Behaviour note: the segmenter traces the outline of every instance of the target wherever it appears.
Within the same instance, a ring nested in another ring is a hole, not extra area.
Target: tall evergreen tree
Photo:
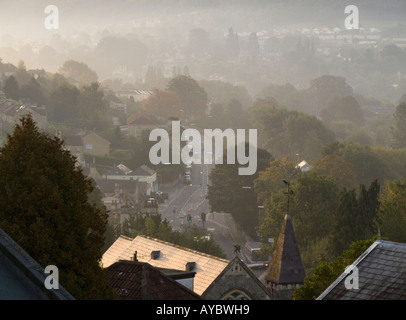
[[[380,203],[379,198],[379,193],[380,187],[378,181],[373,181],[367,190],[364,185],[360,186],[358,195],[355,190],[356,189],[350,190],[343,189],[343,190],[340,196],[339,204],[337,208],[336,216],[329,248],[331,252],[334,256],[338,256],[349,247],[350,243],[354,241],[365,240],[370,238],[377,234],[376,225]]]
[[[18,83],[15,77],[11,75],[12,76],[8,77],[5,83],[4,87],[3,91],[4,90],[6,98],[14,99],[15,100],[19,100],[20,98],[20,88]]]
[[[77,299],[107,299],[112,297],[111,290],[106,275],[100,265],[107,221],[107,214],[104,208],[100,208],[89,196],[93,188],[90,180],[84,176],[81,170],[75,166],[75,158],[63,146],[63,141],[40,131],[29,114],[20,118],[20,124],[16,125],[12,135],[8,135],[6,144],[0,149],[0,226],[35,259],[43,266],[54,265],[58,267],[60,283]]]
[[[393,116],[394,120],[394,125],[395,126],[391,127],[391,131],[393,139],[393,146],[397,148],[401,148],[406,147],[406,102],[402,102],[397,106]]]

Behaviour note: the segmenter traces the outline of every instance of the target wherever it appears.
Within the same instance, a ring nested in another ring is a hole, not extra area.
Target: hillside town
[[[314,300],[406,300],[406,43],[406,24],[387,18],[406,7],[396,0],[381,19],[376,18],[381,4],[371,0],[372,5],[360,27],[351,30],[335,22],[268,25],[251,17],[244,30],[238,21],[228,26],[208,18],[207,12],[227,5],[222,2],[176,13],[189,15],[184,22],[187,32],[181,35],[176,22],[165,31],[160,24],[170,16],[137,24],[132,20],[103,28],[69,36],[55,29],[48,40],[22,42],[12,41],[17,33],[0,35],[0,300],[140,300],[147,301]],[[172,315],[169,303],[153,310],[158,314]],[[175,311],[186,317],[193,310],[186,307]],[[148,4],[165,6],[160,0],[144,2],[148,13]],[[254,10],[269,7],[259,1]],[[179,1],[169,2],[181,11]],[[99,8],[111,8],[104,0]],[[253,312],[239,308],[240,315]]]

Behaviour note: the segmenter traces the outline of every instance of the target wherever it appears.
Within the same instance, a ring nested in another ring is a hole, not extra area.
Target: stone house
[[[3,124],[8,124],[14,126],[18,121],[20,117],[27,114],[31,114],[33,119],[37,123],[38,128],[42,129],[46,129],[48,125],[47,115],[45,107],[37,107],[33,105],[22,104],[19,102],[11,99],[7,99],[4,95],[0,95],[0,118]]]
[[[237,255],[224,269],[205,291],[202,295],[202,298],[206,300],[271,300],[271,294],[265,286],[247,266]]]
[[[85,162],[84,163],[83,149],[84,151],[82,137],[79,135],[67,135],[67,136],[63,138],[63,139],[65,143],[65,149],[71,152],[72,155],[75,156],[78,164],[84,166]]]
[[[143,131],[149,131],[159,127],[159,124],[157,120],[153,117],[144,113],[138,113],[140,114],[135,114],[128,117],[127,119],[128,135],[131,136],[137,137],[141,135]]]
[[[81,132],[76,135],[80,135],[82,137],[83,145],[83,153],[89,155],[105,157],[110,155],[110,142],[97,134],[94,132]]]

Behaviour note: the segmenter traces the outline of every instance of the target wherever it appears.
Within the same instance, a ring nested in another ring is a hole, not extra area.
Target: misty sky
[[[51,3],[59,7],[60,23],[59,35],[66,37],[71,36],[77,32],[84,32],[95,33],[104,30],[125,31],[132,27],[155,27],[164,28],[178,26],[187,30],[194,26],[210,29],[215,28],[227,30],[232,24],[236,30],[258,32],[261,28],[282,27],[290,25],[307,23],[309,27],[326,24],[339,26],[345,17],[343,10],[349,1],[315,0],[293,0],[289,1],[273,0],[256,0],[252,1],[234,0],[119,0],[112,1],[102,0],[89,0],[85,1],[71,0],[58,0],[50,2],[45,0],[0,0],[0,37],[7,34],[26,41],[38,39],[47,39],[52,32],[44,28],[45,15],[44,8]],[[378,24],[383,21],[401,21],[406,15],[406,1],[398,0],[385,1],[371,0],[358,0],[350,3],[359,5],[361,22],[365,24],[372,20]],[[5,45],[5,39],[1,39],[0,47]]]

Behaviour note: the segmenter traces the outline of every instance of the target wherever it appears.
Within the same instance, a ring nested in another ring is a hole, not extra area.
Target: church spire
[[[266,278],[266,284],[275,299],[289,299],[294,290],[302,285],[305,277],[305,273],[302,261],[296,239],[292,223],[289,212],[289,197],[292,193],[290,189],[290,184],[286,183],[288,186],[288,209],[284,219],[280,234],[275,247]]]

